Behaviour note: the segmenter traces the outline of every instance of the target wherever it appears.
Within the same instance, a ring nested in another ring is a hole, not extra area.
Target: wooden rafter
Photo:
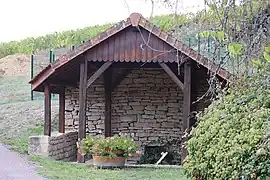
[[[165,63],[159,63],[160,65],[164,70],[171,78],[178,86],[179,88],[180,86],[180,89],[184,90],[184,85],[179,79],[172,71]]]
[[[92,84],[93,84],[94,81],[99,77],[100,77],[100,76],[105,70],[109,68],[112,63],[113,62],[107,62],[103,64],[92,76],[88,79],[87,84],[87,88]]]

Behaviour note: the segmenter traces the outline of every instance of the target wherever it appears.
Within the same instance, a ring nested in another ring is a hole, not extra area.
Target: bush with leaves
[[[259,65],[257,63],[257,71],[252,76],[244,78],[229,88],[227,95],[220,97],[207,108],[199,118],[199,122],[197,127],[191,131],[191,136],[187,144],[187,149],[189,154],[185,160],[184,167],[188,175],[205,179],[265,179],[270,178],[270,135],[269,131],[270,125],[270,66],[267,59],[263,59]]]

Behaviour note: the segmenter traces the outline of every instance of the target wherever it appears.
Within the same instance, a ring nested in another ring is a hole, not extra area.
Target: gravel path
[[[36,174],[34,165],[27,161],[26,157],[23,157],[17,153],[11,151],[5,146],[1,144],[0,145],[0,180],[43,180],[45,179],[41,177]]]

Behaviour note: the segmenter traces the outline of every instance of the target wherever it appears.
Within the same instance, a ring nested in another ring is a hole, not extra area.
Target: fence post
[[[207,41],[207,50],[209,54],[210,52],[210,36],[208,36]]]
[[[52,62],[56,61],[55,60],[55,53],[53,52],[52,58]]]
[[[53,63],[54,61],[55,55],[54,57],[54,52],[51,50],[50,49],[49,55],[49,59],[50,63]],[[52,97],[54,97],[55,96],[52,92]]]
[[[198,34],[198,53],[200,53],[200,34]]]
[[[53,51],[51,49],[49,52],[49,63],[52,63],[53,57]]]
[[[31,77],[32,80],[33,78],[34,73],[33,70],[34,64],[33,60],[34,62],[34,57],[33,52],[30,57],[31,64],[30,69],[31,73],[30,71]],[[30,95],[31,101],[33,101],[33,97],[32,84],[31,85]]]
[[[192,39],[188,38],[188,46],[191,47],[191,40]]]

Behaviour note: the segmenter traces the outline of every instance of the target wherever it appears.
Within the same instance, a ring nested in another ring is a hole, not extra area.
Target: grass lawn
[[[0,79],[0,104],[0,143],[9,144],[12,150],[16,151],[23,154],[27,154],[28,148],[28,137],[32,135],[39,135],[43,133],[43,111],[43,101],[41,100],[29,101],[29,86],[27,83],[27,77],[5,77]],[[136,180],[183,180],[187,179],[184,175],[182,169],[163,169],[141,168],[106,170],[97,169],[84,164],[70,163],[52,160],[52,159],[33,156],[35,157],[29,157],[30,160],[40,165],[37,170],[39,174],[49,179],[66,180],[81,180],[79,179],[88,180]],[[52,114],[56,114],[58,110],[57,103],[52,102]],[[57,119],[53,118],[52,130],[57,130]]]
[[[37,171],[40,175],[49,179],[66,180],[81,180],[79,179],[85,180],[89,179],[90,180],[177,180],[181,179],[185,180],[187,179],[181,169],[165,169],[143,168],[136,168],[118,169],[112,170],[98,169],[85,164],[69,163],[65,162],[57,161],[47,158],[35,156],[31,156],[33,157],[29,157],[29,160],[39,164]],[[37,125],[37,126],[29,128],[28,131],[23,134],[19,137],[7,138],[5,142],[10,145],[12,149],[19,152],[24,154],[27,153],[28,145],[28,135],[37,135],[42,133],[43,129],[42,125]]]
[[[163,169],[141,168],[135,168],[119,169],[111,170],[99,169],[83,164],[79,164],[67,163],[39,157],[34,157],[30,157],[31,161],[39,162],[39,164],[44,167],[38,169],[38,173],[44,177],[48,177],[49,179],[66,180],[107,180],[185,180],[187,179],[184,175],[182,170],[178,169]]]

